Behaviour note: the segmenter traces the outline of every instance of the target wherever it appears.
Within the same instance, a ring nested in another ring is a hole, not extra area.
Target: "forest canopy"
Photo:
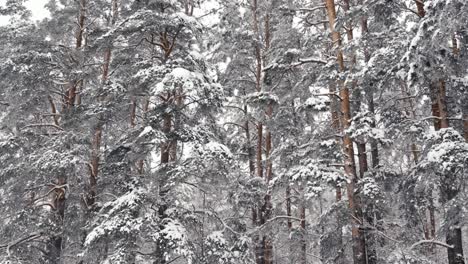
[[[467,0],[45,0],[46,17],[36,21],[28,0],[0,0],[0,31],[0,264],[319,264],[465,264],[467,251],[468,115],[468,4]]]

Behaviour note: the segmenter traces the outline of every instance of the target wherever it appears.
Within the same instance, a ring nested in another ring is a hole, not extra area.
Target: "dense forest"
[[[468,68],[468,0],[47,0],[48,17],[35,21],[24,0],[4,0],[0,2],[0,15],[10,21],[0,27],[0,264],[121,264],[125,263],[158,264],[378,264],[464,264],[468,250]]]

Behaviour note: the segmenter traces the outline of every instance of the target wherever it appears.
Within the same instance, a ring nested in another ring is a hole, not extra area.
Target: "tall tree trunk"
[[[271,129],[267,127],[266,131],[265,144],[266,164],[265,179],[268,186],[272,178],[272,162],[271,158],[272,146],[272,140]],[[271,198],[270,190],[268,189],[262,209],[263,221],[261,222],[265,223],[271,216],[272,211]],[[273,252],[271,239],[267,236],[264,236],[264,253],[265,251],[264,262],[266,264],[272,264],[272,254]],[[267,112],[266,114],[268,119],[271,119],[272,117],[273,108],[271,104],[267,108]]]
[[[447,248],[448,258],[448,264],[464,264],[464,258],[462,240],[462,233],[459,221],[458,219],[455,219],[455,223],[449,226],[448,232],[446,236],[446,241],[448,245],[453,245],[453,248]],[[438,90],[437,102],[439,106],[440,114],[440,121],[441,129],[448,128],[449,126],[447,110],[445,81],[441,80],[439,83]],[[458,195],[458,191],[453,190],[448,187],[445,191],[447,198],[447,202],[451,201]],[[431,223],[436,221],[431,218]],[[434,235],[435,229],[432,230]],[[432,225],[435,228],[435,224]]]
[[[434,126],[435,130],[439,130],[442,125],[441,121],[438,117],[440,116],[440,107],[437,90],[440,90],[436,87],[439,85],[437,82],[432,82],[430,85],[430,95],[432,103],[431,106],[432,115],[437,118],[434,118]],[[428,217],[425,219],[426,223],[425,233],[426,239],[433,239],[435,235],[435,211],[432,199],[432,194],[429,198],[429,205],[427,209],[428,211]],[[417,13],[421,18],[425,17],[426,13],[424,7],[424,0],[415,0],[417,8]],[[430,251],[433,252],[433,248],[431,245]],[[445,124],[448,125],[448,123]]]
[[[159,227],[161,231],[165,228],[164,219],[167,218],[167,208],[168,210],[167,198],[168,190],[166,186],[167,170],[164,166],[167,166],[171,160],[170,156],[171,152],[172,140],[168,139],[167,141],[161,144],[160,163],[163,169],[161,172],[159,191],[160,202],[158,210],[158,214],[160,221]],[[157,254],[156,261],[157,264],[165,264],[166,262],[164,254],[167,250],[167,244],[165,236],[158,239],[156,246],[156,250]],[[164,135],[169,136],[172,128],[172,114],[168,113],[163,113],[163,118],[162,131]],[[172,101],[170,92],[167,92],[167,97],[163,100],[168,104]]]
[[[368,230],[365,234],[367,261],[368,264],[377,264],[377,241],[374,232]],[[362,179],[369,168],[366,146],[366,142],[357,142],[359,169],[359,175]],[[376,216],[379,221],[378,215],[375,210],[375,206],[370,203],[365,213],[365,219],[367,223],[375,228],[378,228],[375,224]],[[371,151],[371,156],[374,169],[378,164],[378,149],[376,139],[370,139]],[[369,110],[375,117],[374,100],[373,101],[374,94],[374,90],[369,88],[365,90],[368,101]],[[361,19],[361,34],[366,37],[369,34],[367,17],[363,16]],[[370,59],[370,55],[368,50],[364,47],[364,58],[366,65]],[[376,127],[375,121],[373,118],[371,125],[372,129]],[[348,7],[349,11],[349,1],[346,0]],[[361,107],[361,103],[359,101],[359,108]]]
[[[363,221],[362,211],[360,199],[355,193],[356,188],[355,185],[357,181],[354,158],[353,143],[349,135],[343,134],[343,149],[345,157],[345,173],[349,179],[347,185],[347,193],[349,205],[351,211],[352,219],[353,259],[355,264],[365,264],[367,259],[364,235],[360,230],[360,226]],[[345,71],[342,49],[341,51],[341,36],[339,32],[335,30],[334,26],[336,18],[335,0],[326,0],[326,6],[328,17],[330,30],[332,34],[332,40],[337,50],[337,62],[340,73]],[[351,118],[349,94],[349,90],[341,80],[339,84],[340,88],[341,106],[343,131],[349,127]]]
[[[434,127],[436,131],[440,129],[449,127],[446,97],[446,90],[445,81],[441,79],[437,81],[432,82],[430,86],[430,91],[432,103],[432,114],[434,117]],[[464,264],[461,229],[457,220],[456,223],[449,226],[448,232],[446,236],[446,242],[449,244],[455,246],[452,248],[447,248],[448,258],[448,264]],[[418,14],[422,17],[426,16],[422,0],[415,0],[418,8]],[[451,190],[442,190],[447,197],[447,202],[455,198],[458,192]],[[435,220],[432,220],[433,216],[431,218],[431,233],[435,233]]]
[[[352,217],[352,229],[353,251],[353,259],[355,264],[366,264],[367,260],[365,239],[363,233],[360,229],[360,226],[363,221],[363,217],[361,203],[359,196],[355,194],[357,179],[354,158],[353,142],[349,136],[345,134],[343,140],[343,148],[345,156],[345,172],[349,180],[347,184],[347,195]],[[351,118],[350,114],[349,91],[347,87],[343,87],[340,92],[340,95],[342,99],[342,107],[344,130],[349,127]]]
[[[252,24],[254,36],[254,49],[256,65],[255,66],[255,88],[257,92],[262,92],[262,73],[263,65],[261,45],[261,40],[259,27],[259,23],[258,12],[259,14],[258,4],[257,0],[252,0],[251,5],[253,23]],[[256,163],[257,177],[263,178],[263,160],[262,156],[263,148],[263,124],[260,120],[257,124],[257,142]],[[265,256],[270,253],[265,251],[265,246],[268,246],[266,240],[265,242],[266,236],[261,240],[257,236],[254,242],[256,246],[256,264],[266,264]],[[257,224],[259,224],[264,221],[264,217],[263,206],[259,206],[257,215],[258,219]]]
[[[101,143],[103,128],[103,122],[102,117],[99,117],[94,132],[92,143],[91,158],[90,167],[90,188],[87,199],[87,203],[88,207],[92,207],[95,203],[97,188],[97,182],[99,170],[100,154]],[[106,49],[104,54],[103,71],[101,80],[103,85],[105,84],[109,76],[109,70],[111,59],[112,54],[111,49],[112,44],[110,43]],[[111,24],[114,25],[117,18],[118,11],[118,7],[117,0],[112,0],[112,13]],[[98,100],[103,100],[103,98],[98,98]]]
[[[76,32],[75,37],[76,42],[75,45],[75,49],[78,50],[82,48],[83,42],[83,36],[85,28],[86,12],[87,6],[87,0],[79,0],[79,6],[78,23]],[[81,104],[81,95],[79,94],[82,89],[83,84],[83,80],[73,80],[69,83],[70,87],[67,92],[66,104],[68,109],[72,108],[77,104]]]
[[[338,102],[338,97],[336,93],[336,82],[331,81],[328,85],[329,89],[330,108],[331,120],[333,132],[337,135],[341,133],[340,112],[340,106]],[[338,211],[336,214],[337,229],[336,227],[337,237],[337,242],[338,254],[336,259],[336,263],[339,264],[345,263],[344,262],[343,234],[342,233],[343,222]],[[342,188],[338,183],[335,188],[335,199],[337,203],[342,200]],[[337,136],[336,141],[336,145],[341,145],[340,140]],[[328,27],[327,23],[324,23],[324,29],[327,31]],[[327,50],[330,50],[330,48],[333,48],[333,43],[332,46],[327,45]],[[327,12],[325,9],[325,19],[327,16]]]

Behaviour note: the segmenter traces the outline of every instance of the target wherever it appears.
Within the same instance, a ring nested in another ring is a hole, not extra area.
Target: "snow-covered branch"
[[[415,243],[411,246],[411,249],[415,249],[418,246],[425,244],[433,244],[448,248],[454,248],[454,246],[452,245],[447,244],[440,241],[432,240],[422,240]]]

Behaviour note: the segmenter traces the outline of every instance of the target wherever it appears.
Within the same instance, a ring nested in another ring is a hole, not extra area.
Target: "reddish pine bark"
[[[355,264],[365,264],[367,259],[365,244],[364,234],[360,231],[359,227],[363,221],[361,204],[358,196],[355,195],[355,185],[357,181],[354,158],[353,142],[349,136],[345,134],[343,137],[343,148],[345,156],[345,172],[349,180],[347,184],[347,191],[348,201],[352,217],[352,229],[353,251],[353,259]],[[337,63],[340,72],[344,72],[345,68],[344,65],[343,54],[340,47],[341,45],[341,36],[339,32],[335,30],[334,26],[336,18],[335,0],[326,0],[326,6],[330,30],[332,33],[332,40],[337,50]],[[350,124],[351,115],[350,110],[349,89],[345,86],[343,82],[340,82],[341,111],[343,115],[342,118],[343,129],[347,129]]]

